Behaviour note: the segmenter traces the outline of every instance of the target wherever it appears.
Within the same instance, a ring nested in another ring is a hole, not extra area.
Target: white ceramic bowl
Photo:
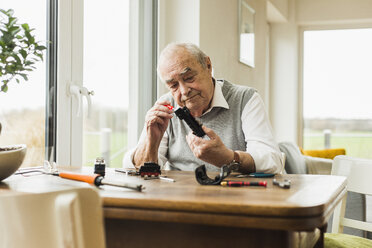
[[[23,161],[26,154],[27,146],[24,144],[17,144],[19,145],[1,146],[0,147],[0,181],[1,181],[6,178],[13,174],[21,165]]]

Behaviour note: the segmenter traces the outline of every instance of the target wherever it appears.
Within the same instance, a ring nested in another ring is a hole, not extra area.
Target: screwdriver
[[[260,186],[265,187],[267,186],[267,182],[265,181],[254,182],[246,181],[223,181],[222,183],[221,181],[221,186],[239,187],[244,186]]]
[[[116,181],[110,180],[107,179],[98,174],[88,175],[80,174],[65,172],[62,172],[58,173],[54,173],[53,175],[59,176],[62,178],[74,180],[79,181],[86,182],[90,184],[96,185],[97,187],[101,185],[107,185],[121,187],[132,189],[140,192],[145,188],[141,185],[134,184]]]

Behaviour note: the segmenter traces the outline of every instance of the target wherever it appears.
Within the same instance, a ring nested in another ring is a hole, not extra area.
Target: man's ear
[[[209,57],[206,57],[205,59],[206,61],[207,69],[210,70],[212,69],[211,61]]]

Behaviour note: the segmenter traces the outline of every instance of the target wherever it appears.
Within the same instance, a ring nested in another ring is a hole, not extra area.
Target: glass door
[[[58,75],[57,126],[57,163],[62,165],[85,166],[93,166],[96,158],[103,157],[109,167],[121,167],[124,153],[128,148],[128,143],[132,145],[136,143],[143,126],[145,113],[151,107],[155,100],[153,92],[156,87],[156,53],[157,1],[147,0],[110,0],[106,1],[96,0],[64,0],[58,2]]]
[[[129,89],[129,26],[130,14],[129,16],[130,1],[115,0],[99,1],[84,1],[84,64],[83,83],[85,88],[90,92],[91,102],[91,107],[84,102],[83,127],[83,166],[92,166],[97,157],[104,157],[107,166],[116,167],[120,167],[122,163],[122,159],[124,154],[127,149],[128,125]]]

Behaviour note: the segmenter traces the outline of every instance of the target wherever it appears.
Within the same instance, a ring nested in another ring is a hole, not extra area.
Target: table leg
[[[327,222],[324,226],[319,228],[320,232],[320,236],[317,243],[315,244],[314,248],[323,248],[324,246],[324,234],[327,230]]]

